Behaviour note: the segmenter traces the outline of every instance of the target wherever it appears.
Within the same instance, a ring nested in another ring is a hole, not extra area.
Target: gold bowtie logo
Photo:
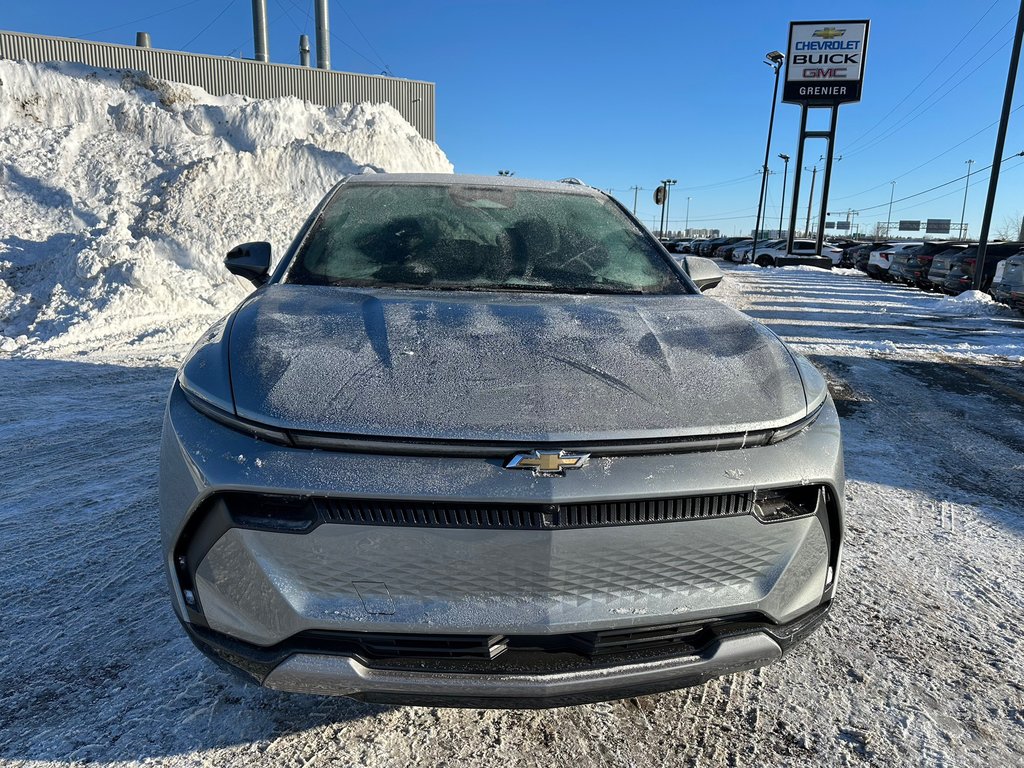
[[[505,467],[509,469],[532,469],[536,475],[559,476],[564,475],[566,469],[578,469],[583,467],[589,459],[589,454],[580,454],[563,451],[533,451],[533,452],[517,454],[506,463]]]
[[[828,40],[843,36],[845,32],[845,29],[840,29],[832,27],[827,27],[816,31],[815,31],[812,36],[819,37]]]

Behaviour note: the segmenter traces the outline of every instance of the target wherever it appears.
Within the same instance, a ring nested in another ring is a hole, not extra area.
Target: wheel
[[[766,254],[761,254],[757,256],[756,262],[757,266],[766,267],[774,266],[774,259],[770,256]]]

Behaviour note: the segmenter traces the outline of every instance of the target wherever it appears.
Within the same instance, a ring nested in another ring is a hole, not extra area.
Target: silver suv
[[[554,706],[663,691],[762,665],[779,657],[823,620],[835,593],[843,532],[843,460],[838,417],[822,376],[769,330],[697,290],[722,278],[714,265],[691,256],[677,261],[614,199],[582,185],[457,176],[376,174],[345,179],[317,207],[271,275],[270,245],[251,242],[232,251],[226,265],[259,288],[199,340],[179,371],[166,406],[160,469],[161,532],[173,606],[199,650],[250,680],[283,691],[347,695],[374,701],[483,706]]]

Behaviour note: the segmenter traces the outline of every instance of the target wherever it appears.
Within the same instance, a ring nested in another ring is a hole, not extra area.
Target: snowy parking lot
[[[1020,576],[1024,559],[1024,318],[976,297],[955,301],[869,280],[862,275],[803,269],[763,270],[747,267],[732,270],[713,294],[770,326],[826,373],[843,419],[847,470],[848,537],[839,600],[825,626],[780,663],[691,689],[638,699],[549,711],[483,711],[374,706],[350,700],[287,695],[244,685],[200,656],[177,625],[165,593],[157,526],[156,473],[163,400],[188,341],[184,334],[104,340],[102,348],[25,349],[0,357],[0,386],[7,395],[0,419],[0,523],[0,582],[7,597],[0,654],[0,764],[424,765],[1012,765],[1024,756],[1024,585]]]

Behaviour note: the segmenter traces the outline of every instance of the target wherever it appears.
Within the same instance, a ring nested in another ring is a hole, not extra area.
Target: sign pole
[[[834,156],[834,148],[839,108],[837,104],[831,108],[830,128],[828,134],[828,146],[825,169],[823,174],[822,193],[822,202],[819,213],[818,231],[816,238],[816,253],[821,254],[824,240],[824,226],[827,214],[827,207]]]
[[[988,191],[979,241],[973,288],[980,291],[982,286],[987,248],[987,244],[1005,141],[1006,134],[1024,33],[1024,0],[1021,0],[1007,78],[993,161],[991,168]]]
[[[808,109],[806,105],[802,105],[799,137],[796,158],[796,166],[797,170],[794,177],[793,194],[790,216],[790,224],[787,239],[787,253],[791,253],[794,247],[797,216],[797,207],[799,199],[801,174],[803,159]],[[756,252],[752,255],[756,258]]]

